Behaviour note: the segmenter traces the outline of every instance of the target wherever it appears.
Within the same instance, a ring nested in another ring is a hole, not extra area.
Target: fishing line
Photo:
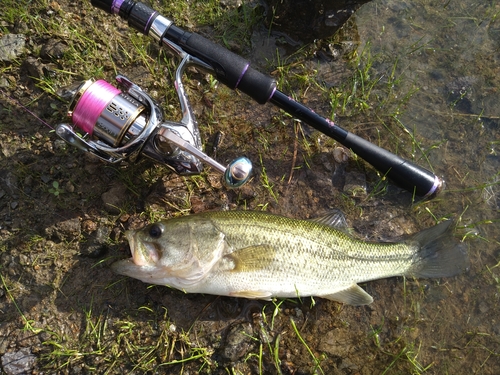
[[[49,128],[53,130],[55,129],[49,124],[43,120],[34,113],[20,102],[17,99],[13,98],[1,89],[0,88],[0,92],[4,97],[5,98],[9,100],[15,105],[19,107],[24,110]]]
[[[87,88],[82,88],[83,92],[81,95],[80,99],[75,100],[76,105],[72,114],[73,123],[78,127],[90,135],[92,135],[95,125],[104,109],[105,109],[115,96],[119,95],[122,92],[104,80],[98,80],[93,83]]]

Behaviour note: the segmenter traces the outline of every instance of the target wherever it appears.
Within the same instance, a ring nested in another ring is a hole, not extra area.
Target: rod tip
[[[439,195],[441,191],[445,189],[446,184],[444,180],[437,176],[433,176],[435,177],[433,186],[432,187],[429,191],[424,197],[424,199],[428,199],[429,200],[434,198],[438,195]]]

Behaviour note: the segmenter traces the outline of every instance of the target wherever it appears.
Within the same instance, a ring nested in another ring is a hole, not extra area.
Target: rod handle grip
[[[187,32],[172,24],[163,37],[169,40],[180,46],[188,53],[198,58],[211,66],[217,79],[222,83],[232,89],[237,89],[248,95],[261,104],[267,103],[272,96],[276,89],[276,81],[272,78],[252,68],[247,60],[223,47],[198,34]]]

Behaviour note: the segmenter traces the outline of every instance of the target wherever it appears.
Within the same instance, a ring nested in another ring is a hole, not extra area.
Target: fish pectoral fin
[[[270,300],[271,298],[271,293],[269,292],[258,291],[252,290],[248,290],[246,291],[238,291],[232,292],[231,291],[230,296],[250,299],[255,299]]]
[[[373,302],[373,298],[364,290],[355,283],[348,288],[332,294],[325,295],[321,295],[320,297],[339,302],[347,304],[356,306],[369,304]]]
[[[248,272],[265,269],[275,258],[276,249],[272,246],[267,244],[263,244],[239,249],[228,255],[226,257],[230,259],[234,264],[233,272]]]

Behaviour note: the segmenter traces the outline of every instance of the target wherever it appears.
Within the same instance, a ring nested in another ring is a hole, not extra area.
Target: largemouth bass
[[[116,262],[111,266],[116,273],[135,278],[147,283],[165,285],[190,293],[201,293],[257,299],[283,298],[309,296],[317,296],[353,305],[370,304],[374,299],[360,287],[358,283],[392,276],[435,277],[446,277],[458,274],[468,268],[468,258],[465,245],[453,240],[452,221],[446,221],[416,234],[400,242],[385,243],[367,242],[352,237],[346,232],[342,214],[337,212],[315,220],[297,220],[263,212],[249,211],[225,211],[204,213],[157,222],[137,231],[127,231],[126,236],[131,247],[132,258]]]

